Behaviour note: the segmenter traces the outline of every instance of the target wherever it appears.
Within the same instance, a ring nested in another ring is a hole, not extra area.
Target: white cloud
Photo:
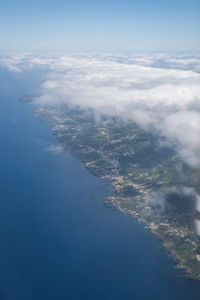
[[[56,145],[52,144],[48,146],[45,148],[46,153],[47,152],[50,152],[56,155],[63,153],[63,147],[60,145]]]
[[[96,114],[106,114],[110,116],[116,115],[126,119],[128,118],[134,120],[137,124],[143,128],[154,132],[161,136],[164,136],[172,146],[176,148],[184,160],[194,167],[200,167],[200,74],[198,73],[200,69],[200,55],[180,55],[160,54],[148,55],[126,54],[95,54],[57,55],[53,54],[41,55],[26,54],[25,56],[13,56],[0,59],[0,63],[14,71],[21,71],[33,68],[48,68],[49,72],[47,80],[41,84],[41,95],[35,101],[41,105],[51,105],[55,106],[66,103],[70,105],[77,105],[83,108],[89,109],[93,109]]]

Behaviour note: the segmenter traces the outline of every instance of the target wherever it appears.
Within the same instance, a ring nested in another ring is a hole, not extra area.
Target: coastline
[[[167,244],[160,234],[156,231],[152,229],[147,220],[140,216],[136,211],[132,211],[125,208],[121,208],[120,203],[117,204],[115,200],[115,196],[111,195],[113,196],[107,196],[105,201],[104,199],[104,205],[109,208],[111,208],[120,212],[121,213],[129,215],[134,218],[140,223],[144,224],[144,228],[151,232],[154,236],[156,236],[163,248],[174,260],[175,265],[175,269],[179,269],[183,272],[182,273],[179,277],[183,277],[200,282],[200,277],[196,277],[191,275],[191,269],[185,265],[181,258],[175,253],[175,251],[168,248]],[[101,179],[105,179],[100,176],[88,167],[87,168],[87,163],[83,161],[78,157],[79,159],[83,164],[86,169],[91,173]],[[107,178],[109,185],[113,187],[115,193],[115,186],[110,178]]]
[[[108,153],[103,150],[99,150],[99,144],[106,143],[107,147],[111,145],[114,147],[115,143],[125,145],[120,138],[115,139],[113,135],[107,138],[108,134],[103,127],[97,128],[91,119],[84,119],[84,113],[77,111],[72,111],[72,116],[70,111],[62,112],[51,110],[46,111],[42,109],[33,113],[35,117],[47,122],[50,125],[52,132],[63,146],[64,150],[69,152],[80,160],[88,171],[99,178],[108,182],[112,187],[114,191],[114,195],[108,196],[104,202],[104,205],[119,211],[122,213],[131,215],[141,223],[144,223],[144,227],[159,238],[163,247],[174,259],[177,268],[183,270],[183,276],[189,278],[200,281],[200,265],[198,245],[199,245],[199,239],[189,227],[183,225],[182,219],[174,221],[173,214],[167,215],[162,214],[150,207],[146,201],[146,197],[153,192],[152,185],[152,181],[156,180],[157,184],[169,186],[168,177],[176,164],[177,156],[172,153],[169,161],[168,157],[157,171],[156,176],[154,174],[154,170],[151,176],[152,167],[147,167],[146,171],[134,164],[132,171],[136,170],[137,175],[135,181],[135,175],[124,169],[122,174],[119,173],[119,168],[113,158],[118,155],[118,147],[109,149]],[[132,123],[132,129],[135,133],[131,137],[131,145],[137,134],[141,135],[144,140],[148,140],[146,133],[139,130]],[[126,152],[121,154],[124,160],[132,154],[132,145],[130,149],[126,147]],[[81,130],[82,126],[87,129],[86,133]],[[110,125],[111,134],[115,125]],[[141,144],[136,139],[136,146]],[[160,172],[162,175],[163,169],[165,174],[160,177]],[[143,163],[147,162],[147,156]],[[157,158],[155,157],[155,163]]]

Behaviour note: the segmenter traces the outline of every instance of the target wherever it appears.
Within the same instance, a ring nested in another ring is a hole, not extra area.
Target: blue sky
[[[101,1],[79,0],[70,1],[66,0],[39,0],[7,0],[0,3],[0,50],[24,51],[101,51],[200,51],[200,0],[130,0],[114,0]]]

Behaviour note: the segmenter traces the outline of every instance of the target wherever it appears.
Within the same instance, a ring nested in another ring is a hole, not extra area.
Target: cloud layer
[[[9,70],[20,72],[35,68],[44,68],[49,70],[46,81],[41,84],[41,94],[35,101],[40,105],[47,105],[58,106],[66,103],[73,106],[79,106],[86,109],[92,109],[97,116],[104,114],[111,116],[119,116],[124,119],[130,119],[136,122],[141,127],[167,139],[168,143],[177,149],[183,160],[193,167],[200,167],[200,55],[173,55],[161,54],[147,55],[125,54],[98,54],[56,55],[51,54],[43,55],[24,54],[4,57],[0,58],[0,64],[6,66]]]

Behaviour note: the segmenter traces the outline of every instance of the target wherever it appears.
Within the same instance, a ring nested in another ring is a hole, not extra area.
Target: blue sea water
[[[68,153],[49,151],[59,144],[52,134],[47,124],[35,119],[32,115],[33,105],[18,101],[19,97],[25,94],[33,94],[38,92],[40,81],[43,75],[36,72],[14,74],[1,69],[0,76],[0,228],[0,300],[98,300],[141,300],[146,299],[173,300],[200,299],[200,283],[180,277],[181,272],[174,269],[174,261],[161,246],[159,241],[137,221],[130,217],[113,210],[104,207],[103,202],[106,196],[113,192],[107,184],[91,174],[83,167],[82,163]]]

